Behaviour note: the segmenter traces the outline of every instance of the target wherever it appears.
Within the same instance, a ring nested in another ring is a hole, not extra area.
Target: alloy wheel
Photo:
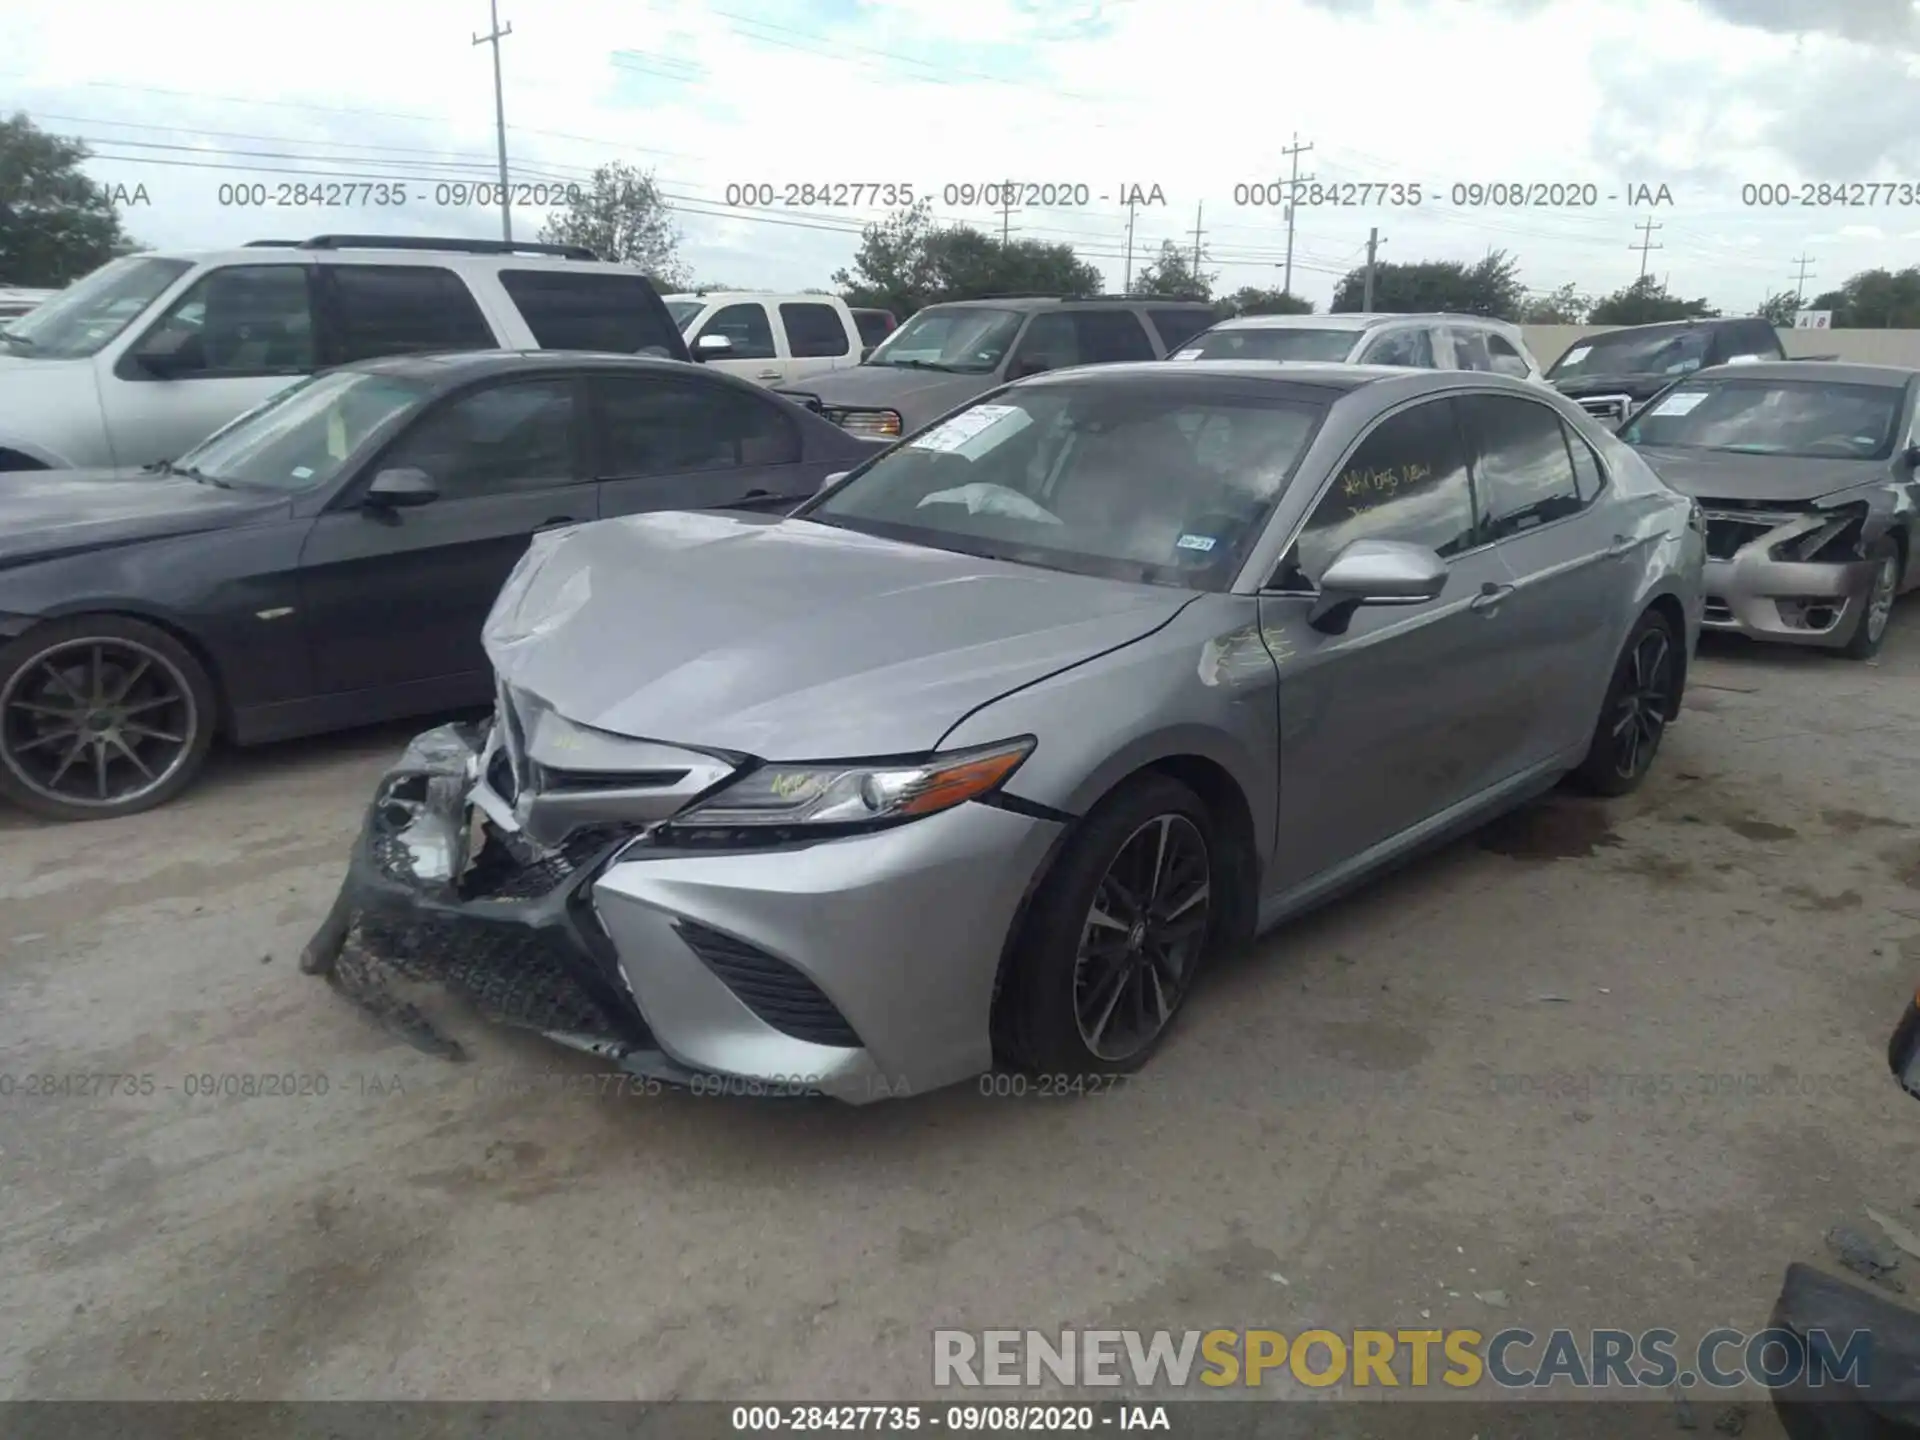
[[[1147,1049],[1165,1028],[1181,1002],[1207,941],[1211,911],[1211,864],[1205,837],[1191,819],[1167,812],[1140,825],[1120,847],[1098,885],[1084,923],[1073,971],[1073,1005],[1081,1040],[1095,1058],[1121,1063]]]
[[[1647,629],[1635,643],[1616,697],[1611,735],[1614,769],[1622,779],[1634,779],[1650,764],[1670,713],[1674,672],[1672,643],[1664,627]]]
[[[117,636],[64,641],[31,658],[10,676],[0,696],[0,758],[21,784],[40,797],[69,805],[111,807],[135,801],[166,783],[189,760],[201,717],[187,680],[167,657],[136,641]]]
[[[1899,560],[1895,553],[1884,557],[1875,573],[1874,584],[1869,596],[1865,622],[1869,641],[1877,645],[1887,629],[1894,604],[1899,580]]]

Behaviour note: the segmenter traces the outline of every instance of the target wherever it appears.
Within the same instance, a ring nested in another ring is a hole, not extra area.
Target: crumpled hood
[[[995,386],[998,382],[989,374],[954,374],[896,366],[862,365],[806,377],[775,388],[792,397],[816,396],[826,408],[891,408],[901,411],[907,429],[934,418]]]
[[[1703,501],[1720,500],[1769,503],[1809,502],[1886,479],[1886,462],[1793,458],[1647,446],[1633,447],[1668,486]]]
[[[541,535],[504,588],[485,626],[485,646],[499,676],[581,725],[631,737],[788,760],[912,754],[931,750],[957,721],[979,705],[1160,628],[1194,597],[1184,591],[1067,574],[898,543],[799,520],[705,512],[640,514]]]
[[[142,471],[65,470],[0,472],[0,565],[35,561],[93,549],[222,528],[257,515],[284,511],[290,504],[286,496],[217,487],[181,477]]]

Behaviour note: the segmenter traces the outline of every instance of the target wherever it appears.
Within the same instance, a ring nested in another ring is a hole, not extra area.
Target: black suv
[[[1672,382],[1696,370],[1722,364],[1787,358],[1777,330],[1761,316],[1732,319],[1703,319],[1656,323],[1605,332],[1580,339],[1547,370],[1546,379],[1593,415],[1614,426]]]

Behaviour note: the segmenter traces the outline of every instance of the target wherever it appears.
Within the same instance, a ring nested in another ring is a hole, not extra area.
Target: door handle
[[[777,379],[781,378],[781,372],[776,369],[769,369],[759,372],[757,378],[764,379]]]
[[[1515,585],[1508,583],[1498,583],[1489,581],[1483,583],[1480,593],[1470,602],[1470,608],[1476,611],[1489,612],[1495,609],[1499,603],[1514,591]]]
[[[1639,547],[1640,542],[1637,537],[1616,535],[1605,553],[1607,558],[1623,558]]]

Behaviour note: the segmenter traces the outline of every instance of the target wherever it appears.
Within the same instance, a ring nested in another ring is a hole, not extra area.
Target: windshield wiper
[[[17,335],[5,328],[0,327],[0,340],[20,347],[29,350],[36,348],[36,343],[28,337]]]
[[[958,366],[917,359],[890,360],[867,362],[887,367],[926,369],[946,373],[965,373]]]
[[[224,489],[231,489],[235,488],[231,482],[203,471],[193,466],[182,466],[170,460],[162,460],[141,468],[148,472],[181,476],[205,484]]]

